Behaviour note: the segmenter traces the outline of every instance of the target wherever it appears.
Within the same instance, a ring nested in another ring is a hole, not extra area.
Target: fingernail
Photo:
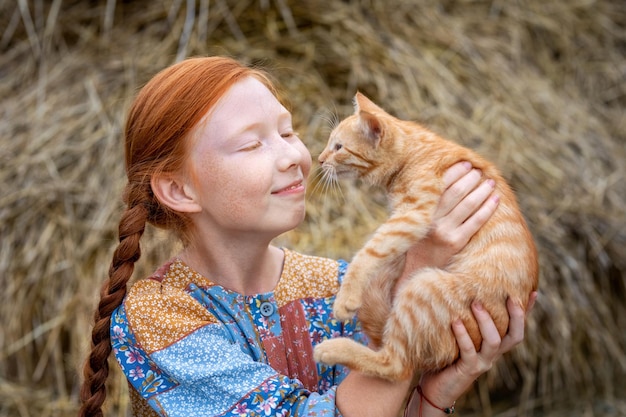
[[[465,169],[469,171],[472,167],[472,164],[470,162],[466,161],[465,162],[464,160],[463,165],[465,168]]]
[[[500,197],[497,195],[493,195],[492,197],[491,195],[491,200],[496,204],[498,204],[500,200]]]
[[[495,180],[491,179],[488,179],[487,182],[492,188],[495,188]]]
[[[480,311],[484,310],[484,308],[482,304],[482,303],[476,301],[476,302],[473,303],[473,305],[475,309]]]

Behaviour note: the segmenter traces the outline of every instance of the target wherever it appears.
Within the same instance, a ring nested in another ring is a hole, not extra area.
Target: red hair
[[[102,416],[102,405],[106,396],[105,382],[108,376],[108,358],[111,352],[110,325],[112,312],[120,306],[126,293],[127,284],[133,272],[135,263],[140,257],[140,239],[148,222],[158,227],[171,230],[184,240],[188,237],[189,222],[184,214],[178,213],[159,203],[151,188],[151,178],[156,174],[167,172],[180,172],[187,157],[190,137],[195,126],[215,105],[231,86],[244,77],[252,76],[265,84],[272,92],[276,93],[274,87],[265,73],[245,66],[233,59],[222,57],[205,57],[188,59],[162,70],[141,89],[130,110],[125,129],[125,158],[128,181],[123,196],[126,207],[119,224],[119,243],[113,255],[108,278],[101,287],[100,301],[94,315],[94,325],[91,338],[92,348],[84,367],[84,380],[80,394],[82,403],[79,416]]]

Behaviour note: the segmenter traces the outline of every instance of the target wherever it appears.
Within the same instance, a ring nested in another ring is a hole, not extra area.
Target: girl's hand
[[[483,340],[480,351],[476,351],[472,341],[463,324],[460,320],[453,323],[452,328],[455,334],[460,351],[460,358],[453,364],[436,374],[426,374],[422,376],[420,383],[425,396],[435,404],[441,407],[448,407],[469,388],[480,375],[489,370],[497,359],[522,341],[524,337],[525,316],[532,310],[537,297],[537,292],[532,292],[525,313],[523,308],[509,299],[507,303],[510,319],[508,333],[501,339],[498,331],[488,312],[479,304],[472,305],[472,309],[479,326]],[[422,404],[424,417],[431,415],[441,415],[440,411],[430,406],[425,400]],[[419,405],[419,396],[415,395],[410,406],[412,410],[416,410]]]
[[[509,298],[507,304],[510,322],[508,332],[502,339],[489,313],[478,303],[472,304],[472,310],[479,326],[483,340],[480,351],[476,352],[473,343],[462,322],[458,320],[452,325],[460,351],[460,360],[453,365],[458,375],[474,380],[492,367],[493,363],[503,354],[509,351],[515,346],[523,341],[525,320],[526,314],[521,305],[515,303]],[[537,292],[533,292],[529,299],[527,311],[531,310],[536,300]]]
[[[482,180],[482,173],[476,169],[472,169],[470,162],[460,162],[449,168],[444,174],[443,178],[445,190],[434,214],[430,232],[427,237],[411,248],[407,254],[404,272],[404,277],[414,270],[423,267],[431,266],[436,267],[444,267],[453,255],[459,252],[492,215],[497,207],[499,200],[497,195],[493,195],[494,183],[492,179]]]

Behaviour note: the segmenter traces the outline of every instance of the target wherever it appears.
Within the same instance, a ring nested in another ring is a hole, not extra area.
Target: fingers
[[[526,315],[530,314],[528,313],[533,309],[538,296],[538,292],[537,291],[533,291],[530,295],[526,310]]]
[[[509,314],[509,327],[507,333],[502,340],[500,348],[501,353],[504,353],[510,350],[516,345],[523,341],[524,337],[525,323],[525,312],[521,305],[515,302],[510,297],[507,301],[507,307]]]
[[[455,226],[463,224],[482,208],[482,206],[492,193],[496,183],[491,179],[483,180],[482,172],[477,169],[467,169],[469,162],[462,162],[454,165],[444,173],[443,180],[445,189],[442,195],[435,214],[435,218],[445,218]],[[484,210],[480,212],[482,219],[485,213],[489,213],[489,210]],[[497,199],[493,201],[497,204]],[[488,220],[489,215],[485,216]]]
[[[495,185],[494,180],[487,180],[483,182],[454,209],[451,214],[451,218],[459,222],[459,233],[467,237],[467,241],[483,226],[495,211],[499,203],[499,197],[496,195],[492,195]]]
[[[498,207],[499,201],[497,195],[492,195],[495,184],[493,180],[481,181],[481,175],[477,170],[472,170],[459,180],[441,196],[440,205],[435,213],[437,228],[437,232],[443,235],[443,239],[451,244],[457,251],[463,248],[471,238],[489,219]],[[462,195],[463,191],[471,190],[453,208],[447,208],[448,205],[456,201],[456,196]],[[441,215],[445,210],[450,210],[446,215]],[[459,185],[459,191],[451,191]]]
[[[452,329],[458,344],[460,352],[461,358],[464,360],[466,360],[477,355],[473,342],[462,321],[463,320],[458,319],[452,323]]]
[[[502,340],[495,324],[491,316],[481,303],[477,302],[473,302],[471,306],[474,316],[477,322],[483,339],[480,350],[480,354],[489,362],[491,362],[499,356],[499,350]]]
[[[479,184],[482,178],[482,172],[476,169],[472,169],[465,172],[462,176],[458,177],[459,171],[458,164],[455,164],[444,173],[443,179],[445,190],[441,197],[437,210],[440,212],[441,216],[445,216],[458,206],[461,201]],[[447,184],[450,178],[456,179],[451,184]],[[464,169],[467,165],[463,164],[460,167]]]
[[[472,167],[471,162],[464,161],[455,164],[446,170],[442,177],[444,185],[444,189],[446,189],[470,171]]]
[[[509,329],[506,335],[501,339],[495,323],[489,314],[479,302],[472,303],[471,307],[483,339],[479,352],[475,348],[473,342],[461,320],[457,320],[451,324],[460,352],[460,359],[455,365],[457,370],[467,376],[477,377],[490,369],[495,361],[503,354],[521,342],[524,338],[525,316],[532,308],[537,298],[537,291],[530,293],[529,301],[527,305],[526,313],[519,303],[514,302],[511,298],[507,299],[507,308],[510,316]]]
[[[507,299],[507,307],[509,314],[509,328],[507,333],[503,339],[500,348],[501,353],[504,353],[510,350],[515,346],[523,341],[525,332],[525,319],[534,306],[538,295],[537,291],[533,291],[530,295],[525,312],[521,305],[513,301],[511,298]]]
[[[485,358],[481,348],[480,352],[476,351],[474,344],[465,327],[462,321],[460,319],[452,322],[452,329],[455,336],[460,353],[460,360],[455,363],[455,367],[459,373],[469,378],[474,379],[491,368],[492,361],[490,357]]]
[[[501,339],[497,329],[490,315],[479,302],[474,302],[471,307],[474,315],[479,327],[481,334],[483,340],[479,351],[476,351],[472,340],[467,332],[466,328],[460,320],[453,322],[452,327],[454,333],[459,347],[461,360],[458,364],[459,370],[465,374],[477,377],[490,369],[493,363],[500,355],[499,349],[501,343]]]

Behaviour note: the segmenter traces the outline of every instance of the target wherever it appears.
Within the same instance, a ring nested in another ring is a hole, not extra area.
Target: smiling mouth
[[[303,183],[304,182],[300,181],[282,189],[276,191],[271,194],[275,194],[287,192],[294,190],[299,189],[303,187]]]

